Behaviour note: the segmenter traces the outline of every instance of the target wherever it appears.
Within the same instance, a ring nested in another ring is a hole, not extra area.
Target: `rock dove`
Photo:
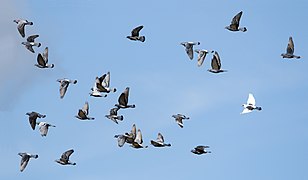
[[[294,55],[294,45],[292,37],[289,37],[289,41],[286,49],[286,53],[281,54],[282,57],[285,58],[294,58],[298,59],[301,57],[299,56]]]
[[[133,143],[130,145],[134,148],[138,148],[136,149],[142,148],[146,148],[149,146],[143,146],[142,143],[143,143],[142,134],[140,129],[138,129],[137,132],[136,138],[135,138]]]
[[[75,161],[74,163],[69,160],[70,155],[75,151],[72,149],[71,149],[67,151],[62,154],[60,159],[54,161],[62,165],[76,165]]]
[[[33,50],[33,46],[35,46],[40,47],[41,45],[41,43],[34,42],[35,38],[39,37],[39,35],[32,35],[27,38],[27,42],[22,42],[23,46],[24,44],[26,48],[33,53],[35,53],[34,48]]]
[[[60,83],[60,98],[62,99],[64,96],[70,83],[76,84],[77,82],[77,80],[72,80],[66,78],[62,79],[59,79],[56,81]]]
[[[97,87],[98,78],[96,78],[96,80],[92,88],[91,87],[91,91],[90,94],[89,92],[90,96],[97,97],[107,97],[107,94],[105,94],[103,95],[99,90]]]
[[[47,115],[43,115],[39,113],[35,112],[28,112],[25,114],[29,116],[29,122],[33,130],[35,130],[36,122],[37,118],[45,118],[46,116]]]
[[[127,133],[119,135],[116,135],[113,137],[117,138],[118,142],[118,146],[121,147],[126,143],[124,142],[131,144],[133,143],[136,137],[136,126],[134,123],[132,126],[132,129],[130,133]]]
[[[211,65],[212,69],[208,69],[209,72],[216,73],[227,72],[227,70],[222,70],[221,67],[221,63],[220,58],[217,52],[215,51],[213,56],[212,58]]]
[[[257,107],[256,104],[256,102],[254,96],[250,93],[249,92],[248,101],[247,99],[247,104],[243,104],[241,105],[245,108],[244,109],[241,113],[241,114],[250,113],[251,111],[256,109],[257,110],[261,111],[262,109],[261,107]]]
[[[120,104],[115,104],[116,107],[125,109],[126,108],[135,108],[135,107],[134,103],[133,105],[128,105],[129,90],[129,86],[128,88],[127,86],[123,93],[122,92],[118,99],[118,103]]]
[[[239,28],[240,20],[243,12],[242,11],[240,12],[235,16],[233,18],[230,25],[225,27],[227,29],[231,31],[240,31],[244,32],[248,30],[246,29],[248,28],[244,27]]]
[[[142,25],[135,28],[131,31],[131,36],[127,36],[128,39],[132,40],[137,41],[137,40],[143,42],[145,41],[145,36],[139,36],[139,34],[140,30],[144,27],[142,26]]]
[[[211,151],[207,151],[206,149],[210,147],[208,146],[204,146],[200,145],[196,147],[192,150],[190,151],[193,153],[199,155],[209,153],[211,153]]]
[[[160,133],[158,133],[158,136],[156,140],[157,141],[151,140],[151,144],[155,147],[160,147],[171,146],[171,144],[165,144],[164,141],[163,135]]]
[[[83,107],[83,108],[78,110],[78,115],[76,116],[75,117],[81,120],[92,120],[96,119],[92,117],[88,117],[89,110],[89,106],[88,102],[85,102],[84,106]]]
[[[30,159],[30,158],[34,158],[37,159],[38,157],[38,155],[34,155],[27,153],[18,153],[19,156],[21,156],[20,171],[22,172],[26,167]]]
[[[107,72],[107,73],[98,78],[97,76],[96,79],[96,87],[97,91],[105,93],[116,92],[116,88],[110,88],[110,72]]]
[[[198,64],[198,67],[202,66],[203,63],[206,57],[207,53],[209,53],[209,51],[207,50],[195,50],[196,53],[198,53],[198,62],[197,60]],[[212,54],[214,51],[211,51]]]
[[[109,115],[106,115],[104,116],[111,120],[117,124],[118,124],[118,120],[121,121],[124,119],[122,115],[120,116],[117,115],[117,113],[119,109],[118,107],[114,108],[110,109],[110,111]]]
[[[57,127],[46,122],[38,122],[36,123],[39,127],[39,128],[41,136],[47,136],[48,131],[49,127]]]
[[[186,115],[179,114],[175,114],[177,115],[172,115],[173,119],[174,117],[178,125],[182,128],[183,128],[183,119],[189,119],[191,118],[184,116]]]
[[[183,45],[185,48],[185,50],[187,54],[192,61],[193,58],[193,46],[196,45],[200,45],[200,42],[182,42],[181,45]]]
[[[13,21],[16,23],[17,23],[17,28],[20,34],[24,39],[25,36],[25,25],[33,25],[33,22],[28,22],[30,21],[22,19],[18,19]]]
[[[34,65],[40,68],[53,68],[54,66],[54,64],[48,64],[48,48],[47,46],[42,54],[40,53],[38,54],[37,59],[37,64]]]

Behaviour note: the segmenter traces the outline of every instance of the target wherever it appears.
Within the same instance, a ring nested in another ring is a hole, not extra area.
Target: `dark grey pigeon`
[[[85,102],[85,103],[82,109],[79,109],[78,112],[77,116],[74,116],[77,118],[81,120],[93,120],[96,118],[90,117],[88,116],[89,110],[89,106],[88,102]]]
[[[35,127],[37,123],[36,122],[37,118],[45,118],[46,116],[47,115],[43,115],[39,113],[35,112],[28,112],[25,114],[29,116],[29,122],[31,126],[32,129],[35,130]]]
[[[196,53],[198,53],[198,57],[197,64],[198,62],[198,67],[202,66],[203,63],[206,57],[206,55],[210,52],[207,50],[195,50]],[[212,53],[215,51],[210,51]]]
[[[129,90],[129,86],[128,88],[127,86],[123,93],[122,92],[118,99],[118,103],[120,104],[115,104],[116,107],[124,109],[127,108],[135,108],[135,107],[134,103],[133,105],[128,105]]]
[[[182,114],[175,114],[177,115],[172,115],[173,119],[174,117],[178,125],[182,128],[183,128],[183,119],[187,120],[190,119],[190,118]]]
[[[48,131],[49,127],[57,127],[49,123],[45,122],[38,122],[36,123],[39,127],[39,128],[41,136],[47,136]]]
[[[140,30],[144,27],[142,26],[142,25],[135,28],[131,31],[131,36],[127,36],[128,39],[135,41],[139,41],[144,42],[145,40],[145,36],[139,36],[139,34]]]
[[[60,83],[60,98],[62,99],[66,93],[68,87],[70,83],[76,84],[77,82],[77,80],[72,80],[65,78],[63,79],[59,79],[56,81]]]
[[[217,52],[215,51],[213,56],[212,58],[211,65],[212,69],[208,69],[209,72],[216,73],[227,72],[227,70],[222,70],[221,67],[221,63],[220,58]]]
[[[135,137],[133,144],[132,142],[131,147],[138,149],[142,148],[146,148],[149,146],[143,146],[143,142],[141,130],[139,128],[137,131],[136,139]]]
[[[208,146],[206,146],[200,145],[196,147],[192,150],[190,151],[193,153],[199,155],[209,153],[211,153],[211,151],[209,151],[206,149],[210,147]]]
[[[16,23],[17,23],[17,27],[18,31],[23,38],[25,37],[25,25],[33,25],[33,22],[29,22],[28,20],[22,19],[17,19],[13,21]]]
[[[239,28],[240,20],[243,12],[242,11],[240,12],[235,16],[233,18],[230,25],[225,27],[227,29],[231,31],[240,31],[245,32],[248,30],[246,29],[248,28],[244,27]]]
[[[33,50],[33,46],[35,46],[40,47],[41,45],[41,43],[34,42],[34,40],[38,37],[40,36],[38,35],[32,35],[27,38],[27,42],[22,42],[22,43],[27,49],[33,53],[35,53],[34,48]]]
[[[119,109],[117,106],[116,108],[114,108],[110,109],[110,111],[109,115],[106,115],[104,116],[111,120],[117,124],[118,124],[118,121],[122,121],[124,119],[122,115],[118,116],[117,113]]]
[[[71,149],[67,151],[62,154],[60,159],[54,161],[62,165],[76,165],[75,161],[74,163],[69,160],[69,158],[74,151],[75,150]]]
[[[188,56],[192,61],[193,58],[193,46],[196,45],[200,45],[200,42],[182,42],[181,45],[183,45],[185,48],[185,50]]]
[[[164,138],[162,134],[160,133],[158,133],[158,136],[156,140],[157,141],[151,140],[151,144],[155,147],[160,147],[171,146],[171,144],[168,144],[164,143]]]
[[[301,57],[299,56],[294,55],[294,45],[292,37],[289,37],[289,41],[286,49],[286,53],[281,54],[282,57],[285,58],[294,58],[298,59]]]
[[[37,64],[34,65],[40,68],[53,68],[54,66],[54,64],[48,64],[48,48],[47,46],[42,54],[40,53],[38,54],[37,59]]]
[[[17,154],[21,156],[20,171],[22,172],[26,167],[30,159],[30,158],[34,158],[37,159],[38,157],[38,155],[34,155],[27,153],[19,153]]]

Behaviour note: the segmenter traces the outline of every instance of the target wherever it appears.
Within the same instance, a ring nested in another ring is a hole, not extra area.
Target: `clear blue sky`
[[[198,0],[143,1],[53,0],[1,0],[0,27],[0,74],[0,117],[2,121],[0,128],[0,151],[1,155],[0,178],[8,180],[45,178],[43,180],[66,179],[72,180],[127,179],[170,179],[185,180],[189,179],[242,180],[272,180],[307,179],[308,143],[308,110],[307,99],[308,81],[307,60],[308,38],[307,33],[308,3],[304,1],[269,1],[265,0],[253,1],[237,0],[233,1],[221,0],[210,1]],[[173,145],[169,148],[132,149],[127,144],[122,148],[118,147],[113,135],[130,131],[133,122],[142,130],[145,145],[150,145],[149,141],[156,138],[158,131],[163,134],[166,142]],[[196,56],[191,62],[180,43],[184,41],[200,41],[201,45],[195,48],[212,49],[218,51],[222,62],[222,68],[229,71],[221,74],[212,74],[206,71],[210,66],[211,55],[207,57],[202,67],[197,67]],[[131,87],[129,102],[136,105],[135,109],[120,110],[125,120],[117,125],[104,117],[117,101],[119,95],[127,87]],[[96,99],[88,96],[95,77],[107,72],[111,71],[111,86],[118,88],[117,93],[111,94],[106,98]],[[39,34],[37,41],[42,42],[42,47],[36,49],[36,54],[32,54],[21,45],[22,39],[13,20],[18,18],[23,18],[33,21],[34,25],[26,27],[26,35]],[[44,120],[58,126],[50,130],[47,138],[42,138],[37,130],[33,131],[30,126],[25,112],[35,111],[48,115]],[[39,69],[34,66],[38,52],[42,52],[47,45],[49,49],[49,62],[55,64],[55,69]],[[242,109],[241,104],[246,102],[249,93],[253,93],[257,102],[264,110],[240,116]],[[241,26],[247,27],[247,33],[231,32],[224,29],[230,22],[233,16],[242,10]],[[289,36],[292,36],[295,44],[295,54],[302,56],[300,60],[283,60],[279,54],[285,52]],[[79,83],[70,86],[64,99],[59,98],[59,84],[56,79],[65,77],[77,79]],[[86,100],[90,103],[90,116],[95,117],[95,121],[83,122],[73,118]],[[19,172],[20,158],[18,152],[38,153],[39,158],[30,162],[24,172]],[[71,148],[76,150],[70,159],[78,164],[75,166],[62,166],[54,162],[66,150]],[[145,43],[129,41],[126,37],[137,25],[145,25],[141,33],[147,37]],[[212,154],[198,156],[189,152],[195,145],[210,145]],[[177,126],[171,114],[182,113],[190,117],[190,121],[185,121],[183,130]]]

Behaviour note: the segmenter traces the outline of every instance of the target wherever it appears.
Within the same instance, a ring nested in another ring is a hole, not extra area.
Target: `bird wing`
[[[106,74],[105,74],[99,78],[97,76],[96,81],[96,86],[100,93],[101,92],[106,92],[107,90],[106,89],[102,84],[102,83],[104,80],[106,76]]]
[[[177,124],[182,128],[183,128],[183,120],[182,122],[183,118],[179,116],[177,116],[176,119]]]
[[[242,15],[242,11],[240,12],[236,15],[234,16],[231,22],[231,25],[229,26],[235,26],[236,28],[237,29],[238,29],[240,21]]]
[[[61,155],[61,160],[68,161],[70,156],[74,151],[75,150],[71,149],[65,152]]]
[[[37,62],[40,66],[45,67],[46,65],[46,63],[43,56],[41,56],[43,55],[39,53],[37,57]]]
[[[43,55],[42,55],[47,65],[48,61],[48,47],[46,47],[43,53]]]
[[[27,40],[29,42],[34,42],[35,38],[39,37],[39,35],[32,35],[28,37]]]
[[[84,107],[83,105],[82,111],[84,111],[87,116],[89,112],[89,106],[88,102],[85,102]]]
[[[118,103],[121,105],[122,105],[126,106],[128,103],[129,89],[130,88],[126,88],[123,93],[122,92],[118,99]]]
[[[126,137],[122,135],[119,135],[117,138],[118,141],[118,145],[119,147],[123,147],[124,143],[125,145]]]
[[[20,166],[20,171],[23,171],[26,167],[29,161],[30,157],[30,156],[25,153],[20,153],[22,154],[21,157],[22,155]]]
[[[132,128],[130,134],[134,140],[136,137],[136,125],[134,124],[133,123]]]
[[[157,142],[162,143],[164,143],[164,139],[162,134],[160,133],[158,133]]]
[[[198,60],[197,60],[199,68],[201,65],[202,65],[205,59],[207,52],[202,50],[200,50],[198,54]]]
[[[134,141],[138,143],[138,144],[142,144],[143,143],[141,130],[139,129],[138,129],[136,137]]]
[[[17,28],[19,32],[24,39],[25,36],[25,23],[18,23]]]
[[[41,122],[39,125],[40,134],[43,136],[46,136],[48,132],[48,125],[45,123]]]
[[[117,111],[120,109],[116,107],[117,108],[114,108],[110,109],[110,115],[115,115],[116,116],[117,115]]]
[[[249,113],[252,111],[246,108],[244,108],[242,112],[239,114],[244,114]]]
[[[106,88],[108,88],[110,84],[110,72],[106,72],[108,73],[106,75],[102,82],[102,86]]]
[[[30,45],[25,45],[26,48],[33,53],[35,53],[35,52],[32,46]]]
[[[87,117],[85,113],[82,109],[79,109],[78,112],[78,116],[82,119],[86,119]]]
[[[142,24],[141,26],[139,26],[133,29],[131,33],[132,36],[134,37],[134,36],[138,37],[139,35],[139,31],[143,28]]]
[[[29,122],[33,130],[35,130],[36,123],[37,115],[33,113],[32,112],[29,116]]]
[[[248,96],[247,104],[250,105],[255,106],[256,102],[254,97],[250,92],[249,94],[249,98]]]
[[[69,82],[65,81],[61,80],[63,81],[60,81],[60,98],[63,98],[66,92],[69,85]]]
[[[292,37],[289,37],[289,40],[286,51],[287,51],[288,54],[293,54],[294,52],[294,45]]]
[[[187,45],[185,49],[185,50],[187,54],[192,61],[193,57],[193,45]]]
[[[221,66],[220,62],[220,58],[217,52],[215,50],[215,52],[212,59],[211,65],[212,69],[216,70],[220,70]]]
[[[194,148],[196,149],[194,150],[199,151],[204,151],[205,147],[206,146],[198,146]]]

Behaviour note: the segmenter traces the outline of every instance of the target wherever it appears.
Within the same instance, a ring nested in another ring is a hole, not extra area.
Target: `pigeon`
[[[96,79],[96,85],[97,91],[105,93],[116,92],[116,88],[112,88],[108,87],[110,86],[110,72],[107,72],[107,73],[98,78],[97,76]]]
[[[209,53],[209,51],[207,50],[195,50],[196,53],[198,53],[198,62],[197,60],[198,64],[198,67],[202,66],[203,63],[206,57],[207,53]],[[211,51],[212,54],[214,51]]]
[[[34,158],[37,159],[38,157],[38,155],[34,155],[27,153],[19,153],[17,154],[23,158],[21,158],[20,169],[21,173],[26,167],[30,159],[30,158]]]
[[[178,125],[182,128],[183,128],[183,119],[189,119],[191,118],[184,116],[186,115],[179,114],[175,114],[177,115],[172,115],[173,119],[174,117]]]
[[[118,99],[118,103],[120,104],[115,104],[116,107],[124,109],[127,108],[135,108],[135,107],[134,103],[133,105],[128,105],[128,103],[129,89],[131,88],[127,87],[126,88],[123,93],[122,92]]]
[[[25,114],[29,116],[29,122],[31,126],[32,129],[35,130],[35,127],[37,123],[36,122],[37,118],[45,118],[46,116],[47,115],[43,115],[39,113],[35,112],[28,112]]]
[[[79,109],[78,112],[77,116],[74,116],[77,118],[81,120],[92,120],[96,119],[92,117],[88,117],[89,110],[89,106],[88,102],[85,102],[85,103],[82,109]]]
[[[64,96],[70,83],[76,84],[77,82],[77,80],[72,80],[66,78],[62,79],[59,79],[56,81],[60,83],[60,98],[62,99]]]
[[[56,162],[62,165],[76,165],[75,161],[74,163],[69,160],[70,155],[75,151],[72,149],[71,149],[67,151],[62,154],[60,159],[55,160],[55,162]]]
[[[109,115],[105,115],[105,117],[111,120],[117,124],[118,124],[118,120],[121,121],[124,119],[122,115],[120,116],[117,115],[117,113],[119,109],[117,106],[116,108],[114,108],[110,109],[110,111]]]
[[[24,44],[26,48],[33,53],[35,53],[34,48],[33,50],[33,46],[35,46],[40,47],[41,45],[41,43],[34,42],[34,40],[38,37],[40,36],[38,35],[32,35],[27,38],[27,42],[22,42],[23,46]]]
[[[199,155],[209,153],[211,153],[211,151],[207,151],[206,149],[210,147],[208,146],[206,146],[200,145],[196,147],[192,150],[190,151],[193,153]]]
[[[28,20],[22,19],[17,19],[13,21],[16,23],[17,23],[17,28],[20,34],[24,39],[25,36],[25,25],[33,25],[33,22],[29,22]]]
[[[38,122],[36,123],[39,127],[39,128],[41,136],[47,136],[48,131],[49,127],[57,127],[46,122]]]
[[[134,141],[131,145],[131,147],[138,149],[141,148],[146,148],[149,146],[143,146],[142,143],[143,143],[142,134],[140,129],[138,129],[136,137],[134,140]]]
[[[89,92],[90,96],[97,97],[107,97],[107,94],[102,95],[102,94],[97,87],[97,84],[98,78],[97,78],[92,88],[91,87],[91,91],[90,94]]]
[[[292,37],[289,37],[289,41],[286,49],[286,53],[281,54],[282,57],[285,58],[294,58],[298,59],[301,57],[299,56],[294,55],[294,45]]]
[[[118,146],[121,147],[126,143],[124,142],[131,144],[133,143],[136,137],[136,126],[134,123],[132,126],[132,129],[130,133],[126,133],[122,135],[123,134],[119,135],[116,135],[113,137],[117,138],[118,142]]]
[[[240,31],[245,32],[248,30],[246,29],[248,28],[244,27],[239,28],[240,20],[243,12],[242,11],[240,12],[235,16],[233,18],[230,25],[225,27],[225,29],[227,29],[231,31]]]
[[[37,56],[37,64],[34,65],[40,68],[53,68],[54,66],[54,64],[48,64],[48,48],[47,46],[42,54],[40,52]]]
[[[144,27],[142,26],[142,25],[135,28],[131,31],[131,36],[127,36],[128,39],[135,41],[139,41],[144,42],[145,40],[145,36],[139,36],[139,34],[140,30]]]
[[[256,110],[261,111],[262,109],[261,107],[257,107],[256,104],[256,102],[254,96],[250,93],[249,92],[248,101],[247,99],[247,104],[242,104],[242,105],[244,108],[244,110],[240,113],[243,114],[252,112],[252,110]]]
[[[171,144],[165,144],[164,141],[163,135],[160,133],[158,133],[158,136],[156,140],[157,141],[151,140],[151,144],[155,147],[160,147],[171,146]]]
[[[221,63],[220,58],[217,52],[215,51],[213,56],[212,58],[211,65],[212,69],[208,69],[208,71],[212,73],[216,73],[227,72],[227,70],[222,70],[221,67]]]
[[[200,45],[200,42],[182,42],[181,45],[183,45],[185,48],[185,50],[187,54],[192,61],[193,58],[193,46],[196,45]]]

